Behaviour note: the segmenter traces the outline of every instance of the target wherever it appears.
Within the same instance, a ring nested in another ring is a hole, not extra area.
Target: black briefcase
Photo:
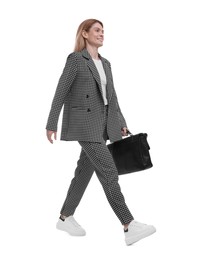
[[[127,132],[130,133],[130,136],[115,142],[108,144],[107,146],[114,160],[116,166],[118,170],[118,174],[120,175],[139,171],[147,169],[152,167],[153,165],[151,160],[150,153],[149,154],[150,147],[147,141],[147,136],[149,136],[145,133],[141,133],[134,135],[129,131]]]

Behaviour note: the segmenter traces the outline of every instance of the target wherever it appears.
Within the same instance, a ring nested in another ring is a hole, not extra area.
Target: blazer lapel
[[[87,65],[92,73],[93,76],[98,84],[101,94],[103,97],[103,93],[102,91],[100,77],[97,69],[88,51],[86,50],[88,49],[84,49],[80,52],[82,52],[82,54],[86,59],[86,61]]]
[[[82,52],[82,54],[86,59],[86,61],[87,65],[92,73],[92,74],[95,79],[97,83],[103,99],[103,94],[102,90],[100,77],[97,69],[93,61],[91,56],[85,47],[81,52]],[[111,74],[109,66],[104,58],[99,54],[100,59],[101,59],[106,76],[107,82],[106,90],[107,92],[107,96],[108,104],[110,100],[113,92],[111,77]]]

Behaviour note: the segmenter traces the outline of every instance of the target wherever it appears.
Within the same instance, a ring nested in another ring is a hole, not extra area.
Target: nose
[[[100,35],[103,36],[104,34],[104,32],[102,31],[100,31]]]
[[[102,32],[100,32],[100,36],[103,38],[104,37],[104,33]]]

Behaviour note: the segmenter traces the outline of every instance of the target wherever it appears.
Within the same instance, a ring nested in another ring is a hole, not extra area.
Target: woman
[[[60,215],[56,227],[60,230],[65,231],[72,235],[78,236],[82,236],[86,234],[85,230],[78,224],[73,215],[82,197],[94,171],[95,171],[99,180],[102,185],[109,203],[124,228],[126,245],[129,245],[155,232],[155,227],[136,222],[126,204],[118,182],[118,172],[112,157],[106,144],[107,139],[113,142],[121,139],[128,134],[128,128],[119,106],[117,96],[114,88],[110,62],[98,53],[98,48],[103,45],[104,35],[103,25],[101,21],[94,19],[89,19],[82,22],[77,30],[75,49],[68,57],[57,87],[52,104],[46,128],[48,140],[53,144],[52,134],[56,140],[58,118],[62,107],[64,104],[62,123],[61,140],[70,141],[78,141],[81,146],[81,152],[74,175],[65,200],[60,212]]]

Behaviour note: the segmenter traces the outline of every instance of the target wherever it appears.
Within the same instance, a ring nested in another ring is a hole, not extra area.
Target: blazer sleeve
[[[121,128],[125,127],[128,128],[127,125],[126,121],[122,113],[121,109],[119,105],[118,100],[115,89],[114,88],[114,93],[116,102],[117,110],[119,120],[121,124]]]
[[[65,100],[65,98],[69,92],[77,73],[77,63],[76,54],[73,52],[68,56],[63,70],[58,82],[57,86],[52,103],[46,127],[47,130],[57,131],[57,126],[60,113]]]
[[[105,61],[107,61],[110,68],[111,76],[113,84],[114,95],[117,109],[118,116],[121,126],[121,130],[124,126],[125,127],[128,129],[126,121],[123,115],[120,107],[119,104],[116,92],[114,86],[113,78],[112,74],[111,63],[107,60]]]

